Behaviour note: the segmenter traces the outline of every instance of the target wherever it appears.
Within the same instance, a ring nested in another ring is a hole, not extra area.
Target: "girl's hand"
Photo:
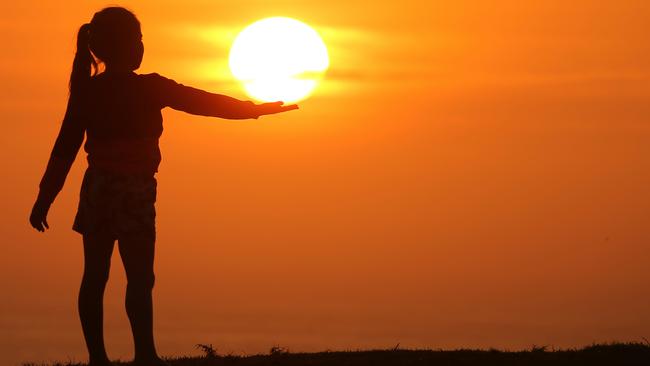
[[[49,226],[46,220],[48,211],[50,206],[42,203],[38,199],[34,205],[29,219],[30,223],[34,228],[40,232],[44,232],[46,228],[49,229]]]
[[[280,113],[288,111],[295,110],[299,108],[297,104],[285,105],[281,100],[276,102],[266,103],[260,104],[255,106],[256,111],[259,116]]]

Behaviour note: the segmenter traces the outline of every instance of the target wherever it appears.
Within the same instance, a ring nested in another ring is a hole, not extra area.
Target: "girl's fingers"
[[[281,106],[274,112],[277,113],[285,112],[298,109],[298,107],[295,103],[294,105],[282,106]]]
[[[285,103],[281,101],[276,101],[274,102],[269,102],[260,104],[259,106],[263,108],[273,109],[281,106]]]
[[[297,104],[287,105],[282,105],[285,103],[281,101],[266,103],[260,105],[261,115],[274,114],[294,110],[299,108]]]
[[[30,223],[33,228],[40,232],[44,232],[46,228],[49,229],[49,226],[45,218],[41,219],[35,219],[30,218]]]

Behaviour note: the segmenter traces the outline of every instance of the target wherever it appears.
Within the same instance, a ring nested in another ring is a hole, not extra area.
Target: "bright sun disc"
[[[235,78],[241,81],[247,94],[254,99],[265,102],[280,101],[287,103],[293,103],[307,98],[316,86],[329,66],[329,59],[326,46],[316,31],[304,23],[297,20],[285,17],[273,17],[260,20],[250,25],[238,34],[230,50],[229,65],[232,73]]]

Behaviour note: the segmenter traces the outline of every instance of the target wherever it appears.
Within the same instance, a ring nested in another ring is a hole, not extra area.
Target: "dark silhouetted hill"
[[[623,366],[650,366],[650,345],[639,343],[613,343],[588,346],[581,349],[571,349],[551,350],[546,347],[534,347],[530,350],[518,351],[480,350],[463,349],[455,350],[403,350],[399,349],[387,350],[345,351],[330,351],[314,353],[293,353],[278,347],[272,347],[270,354],[249,356],[221,355],[209,345],[197,345],[203,352],[205,356],[168,358],[169,366],[418,366],[422,365],[443,366],[514,366],[526,365],[535,366],[539,365],[568,366],[592,365]],[[58,363],[50,366],[82,366],[85,364],[71,363]],[[126,366],[131,364],[124,362],[116,362],[115,366]],[[23,366],[38,366],[34,364],[26,364]]]

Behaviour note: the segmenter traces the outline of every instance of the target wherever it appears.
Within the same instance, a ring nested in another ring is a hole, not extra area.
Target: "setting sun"
[[[77,0],[3,0],[0,20],[5,46],[0,52],[0,114],[4,120],[0,143],[0,365],[85,366],[237,366],[278,364],[334,366],[358,364],[428,366],[442,360],[453,366],[471,361],[478,366],[520,364],[611,366],[650,364],[650,299],[650,0],[339,1]]]
[[[256,100],[268,102],[281,100],[287,103],[292,103],[305,99],[310,95],[329,66],[329,59],[327,49],[324,42],[315,30],[309,26],[297,20],[285,17],[273,17],[258,21],[248,26],[237,36],[230,50],[229,64],[233,76],[241,82],[247,94]]]

